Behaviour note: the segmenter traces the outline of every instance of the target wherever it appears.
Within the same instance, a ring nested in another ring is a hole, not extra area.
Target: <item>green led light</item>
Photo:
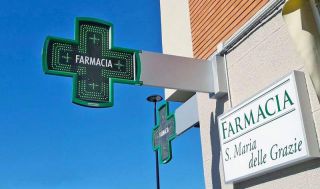
[[[113,47],[112,38],[113,31],[112,24],[97,19],[83,18],[76,18],[76,25],[75,40],[70,40],[53,37],[47,37],[43,51],[43,68],[45,73],[56,75],[73,77],[73,102],[77,104],[92,107],[109,107],[113,106],[113,83],[138,84],[142,84],[139,82],[140,76],[140,66],[139,51],[128,49]]]

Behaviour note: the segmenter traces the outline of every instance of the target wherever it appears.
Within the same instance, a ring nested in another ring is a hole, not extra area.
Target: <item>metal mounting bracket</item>
[[[224,57],[216,56],[208,60],[196,59],[192,58],[163,54],[143,51],[140,53],[141,69],[141,80],[143,83],[143,85],[175,89],[194,92],[203,92],[213,94],[218,97],[222,96],[227,92],[225,72],[225,66],[222,61]]]

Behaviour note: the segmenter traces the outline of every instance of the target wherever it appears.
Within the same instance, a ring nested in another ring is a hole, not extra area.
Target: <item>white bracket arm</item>
[[[196,95],[195,95],[179,107],[176,109],[175,113],[176,129],[176,133],[178,136],[182,134],[199,123],[198,108]]]
[[[223,57],[218,55],[208,60],[197,59],[193,58],[184,57],[157,53],[143,51],[140,53],[141,69],[141,76],[140,78],[143,83],[143,85],[175,89],[186,91],[211,93],[217,98],[227,94],[227,88],[225,64]]]
[[[198,92],[214,93],[214,79],[212,62],[208,60],[204,60],[184,57],[148,52],[143,51],[140,55],[141,67],[141,80],[144,85],[175,89],[187,91]]]

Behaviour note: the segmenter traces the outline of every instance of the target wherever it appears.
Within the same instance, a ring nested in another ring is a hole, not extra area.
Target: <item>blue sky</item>
[[[1,100],[0,115],[0,189],[7,189],[144,189],[155,188],[155,169],[154,154],[152,150],[151,135],[153,124],[153,106],[145,100],[146,96],[156,93],[163,95],[163,89],[119,84],[115,84],[115,104],[113,108],[95,109],[82,107],[72,103],[72,78],[46,75],[42,71],[41,53],[45,38],[49,35],[70,39],[74,38],[74,25],[76,17],[89,17],[98,18],[114,24],[114,46],[158,52],[161,52],[161,34],[159,0],[140,0],[136,1],[124,0],[89,0],[75,1],[57,0],[53,1],[43,0],[18,1],[12,0],[0,0],[0,7],[0,77],[0,96]],[[162,188],[179,189],[197,189],[204,188],[200,139],[199,129],[193,128],[173,141],[173,160],[168,164],[160,166]],[[179,105],[171,104],[171,111]]]

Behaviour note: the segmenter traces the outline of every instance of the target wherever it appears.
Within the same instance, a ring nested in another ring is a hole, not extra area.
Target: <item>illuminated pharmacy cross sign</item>
[[[167,103],[163,105],[158,109],[158,123],[154,129],[153,130],[153,138],[152,136],[153,142],[153,149],[155,150],[159,150],[160,152],[160,159],[162,163],[167,163],[171,160],[172,156],[172,151],[171,142],[176,136],[175,122],[175,118],[173,114],[169,115],[169,110],[168,103]]]
[[[51,37],[47,37],[43,52],[43,66],[45,73],[49,74],[73,77],[73,102],[82,105],[92,107],[109,107],[113,105],[113,82],[132,84],[138,84],[139,80],[138,76],[139,70],[138,51],[120,48],[114,48],[112,44],[112,25],[108,23],[99,20],[84,18],[78,18],[76,21],[75,41]]]

